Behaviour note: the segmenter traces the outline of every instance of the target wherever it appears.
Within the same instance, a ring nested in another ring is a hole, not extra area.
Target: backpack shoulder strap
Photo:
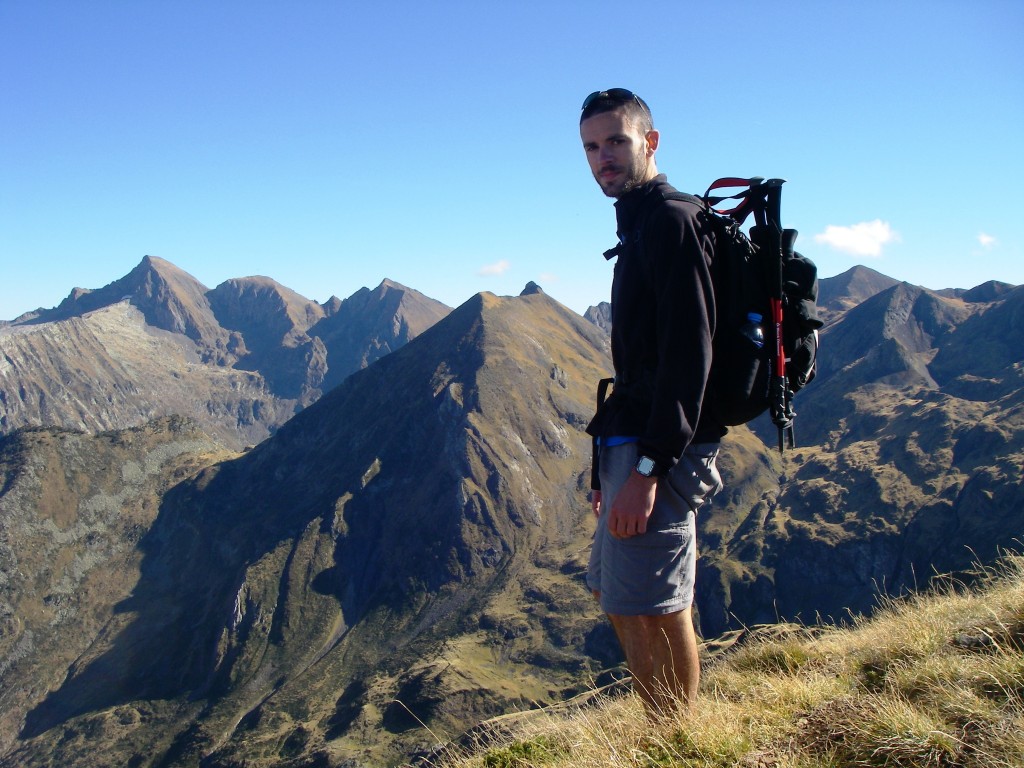
[[[698,196],[676,190],[671,191],[665,191],[661,193],[662,200],[668,200],[688,202],[695,204],[702,208],[708,207],[705,201]]]
[[[637,220],[633,232],[637,235],[641,232],[648,218],[661,203],[669,201],[677,201],[693,203],[705,211],[714,212],[705,200],[700,197],[673,189],[669,190],[659,189],[652,193],[655,198],[655,204],[646,206]],[[604,257],[609,261],[619,255],[624,247],[629,244],[629,240],[621,243],[603,253]]]

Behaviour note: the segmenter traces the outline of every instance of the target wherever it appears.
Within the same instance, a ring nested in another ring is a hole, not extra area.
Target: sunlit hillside
[[[611,767],[748,768],[837,768],[844,766],[1007,768],[1024,766],[1024,557],[1008,556],[969,587],[952,581],[930,593],[887,603],[871,620],[856,620],[851,628],[775,627],[765,634],[753,633],[709,664],[702,682],[702,696],[693,710],[657,724],[649,722],[636,697],[606,691],[562,707],[505,718],[482,727],[467,746],[449,746],[431,762],[437,768]]]

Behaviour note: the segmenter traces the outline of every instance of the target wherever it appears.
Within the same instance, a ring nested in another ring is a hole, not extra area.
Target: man
[[[715,309],[710,267],[714,235],[698,204],[664,199],[663,194],[672,189],[656,168],[655,155],[660,139],[645,101],[625,88],[592,93],[583,104],[579,130],[592,173],[604,193],[615,200],[619,245],[606,256],[617,256],[612,286],[612,354],[615,371],[614,392],[601,406],[588,428],[598,447],[592,505],[598,520],[587,580],[608,615],[623,648],[636,690],[652,714],[670,713],[679,703],[692,704],[699,684],[699,657],[692,617],[696,556],[695,511],[722,486],[715,462],[724,429],[703,406],[710,367]]]

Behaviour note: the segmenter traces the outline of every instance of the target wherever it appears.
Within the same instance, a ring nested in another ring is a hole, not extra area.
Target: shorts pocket
[[[705,502],[722,489],[723,485],[717,466],[718,444],[701,444],[688,447],[679,461],[668,475],[668,482],[672,489],[686,504],[690,509],[697,511]]]

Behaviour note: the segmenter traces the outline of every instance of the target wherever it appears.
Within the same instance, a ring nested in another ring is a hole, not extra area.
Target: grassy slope
[[[792,627],[742,643],[710,663],[702,681],[702,696],[693,710],[656,725],[649,723],[635,697],[601,694],[598,705],[570,706],[503,719],[490,725],[488,743],[467,749],[451,748],[434,763],[439,768],[485,768],[639,766],[797,768],[853,766],[944,766],[1002,768],[1024,765],[1024,556],[1007,556],[970,588],[951,583],[928,594],[888,603],[871,619],[857,622],[852,629]]]

